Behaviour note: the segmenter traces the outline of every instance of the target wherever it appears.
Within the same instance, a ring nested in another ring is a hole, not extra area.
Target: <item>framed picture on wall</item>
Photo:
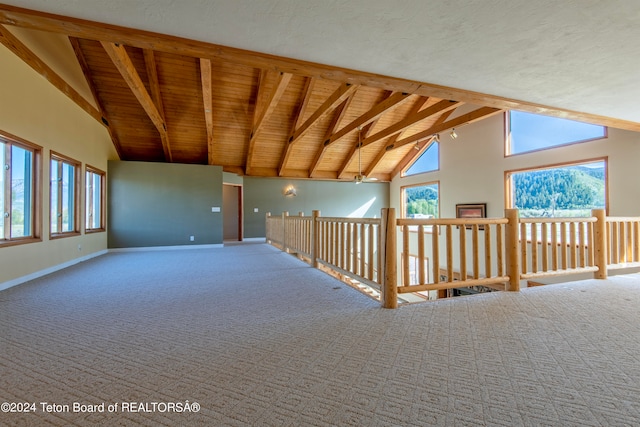
[[[456,218],[467,218],[471,219],[486,218],[486,203],[477,203],[473,204],[456,204]],[[479,226],[479,230],[483,230],[485,226]],[[465,228],[469,229],[472,227],[468,226]]]

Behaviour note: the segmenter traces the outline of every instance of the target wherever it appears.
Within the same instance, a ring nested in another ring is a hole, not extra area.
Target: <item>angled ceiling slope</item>
[[[226,171],[244,175],[349,180],[360,174],[389,181],[430,143],[434,134],[497,114],[505,109],[516,109],[571,118],[639,131],[639,123],[550,108],[472,92],[248,51],[165,35],[0,5],[0,41],[59,88],[107,128],[122,160],[156,161],[219,165]],[[60,34],[68,37],[94,98],[86,101],[7,29],[8,25]]]

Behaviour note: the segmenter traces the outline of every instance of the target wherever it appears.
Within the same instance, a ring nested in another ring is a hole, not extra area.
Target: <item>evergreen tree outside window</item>
[[[422,184],[414,186],[402,187],[402,195],[403,209],[402,218],[439,218],[439,182],[432,183]]]
[[[507,172],[507,176],[511,207],[519,209],[521,217],[586,217],[591,216],[591,209],[606,209],[607,173],[607,158],[566,165],[550,166],[534,169]]]

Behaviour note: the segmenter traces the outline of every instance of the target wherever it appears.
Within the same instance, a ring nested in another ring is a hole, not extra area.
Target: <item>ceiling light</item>
[[[450,136],[452,139],[456,139],[458,136],[456,132],[455,133],[455,128],[453,128],[450,134]]]

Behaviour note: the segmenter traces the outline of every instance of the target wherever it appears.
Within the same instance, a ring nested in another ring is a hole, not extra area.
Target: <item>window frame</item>
[[[76,236],[81,233],[80,198],[80,191],[82,180],[81,174],[82,168],[81,162],[51,150],[49,164],[51,169],[53,161],[58,163],[59,171],[64,163],[74,168],[73,191],[73,229],[69,231],[62,231],[63,211],[61,192],[62,182],[59,180],[57,192],[59,191],[57,199],[57,223],[58,231],[53,232],[51,227],[52,223],[53,205],[52,207],[53,197],[53,193],[52,170],[49,171],[50,194],[49,195],[49,229],[50,239],[55,239]]]
[[[563,147],[606,139],[608,138],[608,126],[597,125],[602,127],[604,131],[604,135],[600,137],[591,138],[569,142],[541,148],[515,153],[512,152],[511,134],[511,112],[515,110],[507,110],[504,114],[504,157],[520,156]],[[536,114],[522,111],[518,111],[529,114]],[[596,125],[591,123],[586,123],[589,124]]]
[[[85,215],[84,220],[85,234],[94,233],[106,231],[106,223],[105,219],[106,209],[105,207],[106,203],[106,172],[92,166],[86,164],[85,169]],[[90,211],[89,213],[90,200],[89,193],[90,183],[88,179],[89,174],[99,175],[100,179],[100,218],[99,222],[100,226],[97,228],[89,228],[89,223]]]
[[[608,162],[608,156],[604,156],[600,157],[583,159],[565,162],[528,167],[504,171],[504,192],[505,208],[510,209],[514,208],[512,185],[512,176],[517,173],[536,171],[551,169],[557,169],[565,167],[579,166],[587,163],[604,162],[605,197],[605,210],[608,216],[609,208],[609,180],[608,171],[609,167]]]
[[[4,233],[0,238],[0,247],[5,247],[38,242],[42,241],[41,235],[42,229],[42,181],[43,174],[42,165],[42,154],[43,148],[40,146],[4,131],[0,131],[0,141],[8,157],[5,158],[5,162],[11,162],[11,147],[16,146],[32,153],[31,176],[31,186],[30,209],[31,213],[30,224],[31,232],[29,236],[11,237],[11,208],[12,193],[11,189],[12,175],[12,167],[6,167],[9,163],[5,163],[1,168],[0,173],[5,174],[4,188],[0,188],[4,193],[5,200],[9,200],[9,209],[6,213],[9,215],[5,218],[5,211],[0,214],[0,220],[4,222]]]
[[[400,187],[400,201],[401,211],[400,218],[407,219],[406,212],[407,207],[406,204],[406,198],[405,194],[407,188],[424,187],[433,185],[437,185],[438,193],[438,214],[437,218],[440,218],[441,212],[441,203],[440,180],[435,180],[437,181],[421,182],[421,183],[405,185]]]

